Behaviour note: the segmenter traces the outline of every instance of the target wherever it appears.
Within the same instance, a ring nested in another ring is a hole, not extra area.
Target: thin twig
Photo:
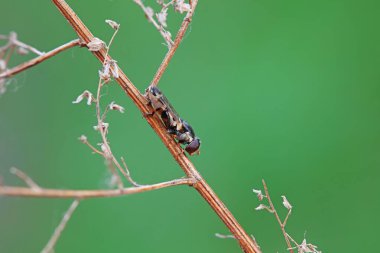
[[[53,252],[53,250],[62,232],[65,228],[73,213],[76,209],[78,206],[80,202],[79,199],[75,199],[72,203],[69,208],[64,215],[60,223],[56,228],[53,234],[48,242],[44,248],[41,252],[42,253],[49,253]]]
[[[17,47],[21,47],[38,55],[41,56],[45,54],[46,53],[42,52],[35,48],[20,41],[16,40],[15,42],[14,40],[14,45],[19,46]]]
[[[4,73],[0,73],[0,78],[8,78],[23,71],[40,63],[50,58],[67,49],[80,45],[80,41],[81,40],[77,39],[71,41],[48,52],[29,61],[23,63],[13,68],[3,72]]]
[[[82,143],[88,146],[93,152],[102,156],[104,156],[104,153],[95,148],[93,145],[86,140],[85,140],[83,141],[82,142]]]
[[[138,187],[130,187],[121,189],[109,190],[72,190],[50,189],[43,188],[39,191],[34,191],[33,189],[26,187],[22,187],[0,186],[0,196],[32,197],[35,198],[78,198],[83,199],[90,198],[94,198],[115,197],[139,193],[161,189],[173,186],[184,185],[192,185],[196,183],[194,179],[188,178],[181,179],[177,179],[165,182],[150,185],[146,185]]]
[[[195,179],[194,187],[204,199],[212,208],[226,225],[236,238],[244,252],[249,253],[257,253],[261,252],[256,242],[248,235],[228,209],[202,177],[191,162],[186,156],[180,146],[166,130],[162,122],[156,114],[152,117],[145,117],[148,123],[160,138],[171,153],[173,157],[181,167],[189,178]],[[92,41],[94,37],[90,31],[71,8],[64,0],[52,0],[57,7],[73,28],[81,39],[86,43]],[[136,105],[143,115],[148,115],[152,110],[143,94],[142,95],[132,83],[121,69],[119,69],[119,77],[115,79]],[[92,53],[103,63],[106,58],[106,51],[104,49]],[[109,55],[106,60],[113,60]]]
[[[10,170],[10,174],[11,173],[15,175],[23,181],[24,181],[26,185],[27,185],[34,191],[41,191],[41,187],[30,178],[27,174],[20,170],[14,167],[13,166]]]
[[[160,79],[167,68],[169,63],[171,60],[183,38],[185,34],[192,19],[192,17],[195,11],[196,5],[197,7],[198,0],[192,0],[191,3],[191,11],[188,12],[183,21],[177,34],[173,44],[172,46],[167,53],[156,73],[151,83],[151,86],[155,86],[158,85]]]
[[[285,240],[289,250],[291,253],[295,253],[294,252],[286,232],[285,227],[280,218],[278,214],[270,197],[269,193],[268,188],[264,180],[262,180],[262,181],[264,188],[264,189],[267,199],[272,211],[274,214],[279,224]]]
[[[122,156],[121,159],[122,163],[124,166],[125,172],[124,176],[125,175],[130,183],[136,187],[143,186],[139,184],[135,181],[133,179],[130,174],[130,172],[124,158]]]
[[[283,224],[282,222],[283,226],[283,227],[287,227],[286,226],[288,219],[290,216],[292,209],[289,209],[289,210],[285,219],[284,220]]]

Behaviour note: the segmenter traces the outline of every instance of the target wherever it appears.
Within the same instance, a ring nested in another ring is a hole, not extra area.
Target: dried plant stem
[[[158,85],[160,79],[167,68],[169,63],[171,60],[183,38],[185,34],[192,19],[192,17],[195,11],[196,5],[197,7],[198,0],[192,0],[191,3],[191,11],[188,12],[183,21],[177,34],[173,44],[172,46],[167,53],[156,73],[151,83],[151,86],[155,86]]]
[[[27,174],[20,170],[14,167],[13,166],[10,170],[11,173],[15,175],[23,181],[25,182],[25,184],[29,186],[32,190],[36,191],[40,191],[41,189],[38,185],[38,184],[33,181]]]
[[[262,180],[263,185],[266,196],[269,204],[271,208],[271,210],[274,214],[279,224],[284,237],[289,250],[292,253],[294,253],[293,249],[288,237],[287,233],[285,229],[286,222],[290,214],[290,211],[289,211],[284,223],[281,220],[276,210],[269,194],[268,188],[264,180]]]
[[[258,246],[245,231],[227,208],[203,178],[183,152],[182,148],[180,146],[167,132],[158,116],[154,115],[145,117],[147,121],[156,133],[159,136],[174,158],[184,171],[188,177],[196,180],[194,187],[208,203],[230,230],[237,240],[244,252],[251,253],[257,253],[261,252]],[[90,31],[71,8],[64,0],[52,0],[77,33],[80,39],[86,43],[86,44],[93,40],[94,37]],[[124,72],[119,69],[119,77],[115,79],[123,89],[130,97],[142,113],[144,115],[149,115],[151,109],[148,105],[148,101],[145,98],[132,83],[124,73]],[[104,49],[92,53],[103,63],[105,59],[112,60],[112,57],[106,55],[106,50]]]
[[[81,40],[77,39],[69,42],[50,51],[51,52],[44,53],[41,55],[29,61],[23,63],[13,68],[8,70],[1,73],[0,74],[0,78],[8,78],[23,71],[40,63],[56,55],[61,52],[73,47],[76,46],[80,45],[80,41]]]
[[[53,234],[47,244],[41,252],[42,253],[49,253],[53,252],[54,247],[60,236],[62,232],[65,228],[73,213],[76,209],[78,206],[80,201],[77,199],[73,201],[69,208],[64,215],[60,223],[56,228]]]
[[[151,16],[151,13],[149,13],[148,7],[145,6],[141,0],[135,0],[135,3],[140,6],[143,11],[144,11],[145,15],[147,18],[154,26],[160,33],[165,40],[169,48],[171,48],[174,42],[172,40],[170,35],[162,26],[157,23],[155,19]]]
[[[45,198],[80,198],[78,199],[94,198],[115,197],[145,192],[169,187],[173,186],[184,185],[191,185],[195,183],[195,179],[183,178],[155,184],[150,185],[146,185],[138,187],[130,187],[121,189],[109,190],[72,190],[50,189],[42,188],[38,191],[33,190],[32,188],[24,187],[20,187],[0,186],[0,196],[13,196],[22,197]]]

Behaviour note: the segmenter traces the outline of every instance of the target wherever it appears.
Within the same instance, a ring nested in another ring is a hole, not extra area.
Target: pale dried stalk
[[[26,187],[22,187],[0,186],[0,196],[14,196],[21,197],[44,198],[78,198],[80,199],[93,198],[116,197],[150,191],[161,189],[173,186],[184,185],[191,185],[195,183],[194,179],[187,178],[183,178],[155,184],[136,187],[130,187],[121,189],[103,190],[70,190],[52,189],[42,188],[38,191],[36,191],[31,188]]]
[[[76,46],[80,45],[80,41],[81,40],[77,39],[71,41],[48,52],[29,61],[23,63],[13,68],[8,70],[1,73],[0,74],[0,79],[3,78],[8,78],[21,72],[42,62],[56,55],[61,52],[73,47]]]
[[[287,235],[287,233],[285,229],[286,222],[289,216],[291,211],[289,211],[287,216],[284,222],[282,222],[276,210],[269,194],[268,188],[264,180],[262,180],[263,185],[266,196],[269,204],[271,208],[272,214],[273,212],[279,224],[285,240],[289,251],[292,253],[294,253],[292,246]]]
[[[151,86],[155,86],[158,85],[160,79],[167,68],[180,43],[181,43],[191,21],[196,7],[198,3],[198,0],[192,0],[191,3],[191,11],[188,12],[183,21],[177,34],[173,44],[172,46],[167,53],[156,73],[151,83]]]
[[[56,228],[53,234],[47,244],[41,252],[42,253],[49,253],[53,252],[54,247],[60,236],[62,232],[65,228],[73,213],[76,209],[78,206],[80,201],[77,199],[73,201],[69,208],[64,215],[60,223]]]
[[[27,185],[34,191],[41,191],[41,190],[40,186],[31,179],[27,174],[20,170],[14,167],[13,166],[10,170],[11,173],[15,175],[23,181],[24,181],[26,185]]]
[[[103,86],[102,78],[100,76],[99,78],[97,91],[96,104],[96,114],[98,123],[98,127],[102,138],[103,144],[106,150],[106,154],[102,154],[109,163],[108,166],[113,174],[117,178],[118,182],[119,188],[123,188],[122,182],[114,167],[114,164],[124,176],[130,183],[136,187],[141,186],[133,180],[127,167],[125,163],[124,169],[113,154],[108,141],[106,134],[107,129],[102,128],[106,114],[108,110],[107,106],[105,113],[101,115],[100,105],[101,95],[100,93]],[[118,32],[119,28],[116,28],[107,46],[105,58],[103,62],[103,68],[107,63],[107,59],[109,52],[111,46],[114,40],[114,39]],[[119,71],[117,69],[113,71]]]
[[[135,3],[141,7],[145,14],[145,15],[147,18],[154,26],[160,33],[166,42],[169,48],[171,48],[174,43],[171,38],[170,33],[163,28],[163,26],[159,25],[148,10],[141,0],[135,0]]]
[[[159,136],[174,158],[184,171],[188,177],[196,180],[194,187],[208,203],[230,230],[237,240],[244,252],[251,253],[257,253],[261,252],[257,244],[244,230],[228,209],[202,177],[184,153],[182,148],[180,146],[166,130],[157,114],[152,117],[145,117],[147,121],[156,133]],[[86,43],[86,44],[93,40],[94,37],[90,31],[71,8],[64,0],[52,0],[77,33],[80,39]],[[143,115],[149,115],[151,110],[146,99],[138,90],[127,77],[124,72],[119,69],[119,77],[115,79],[136,105]],[[110,56],[106,56],[106,50],[103,49],[92,53],[103,63],[105,59],[112,60]]]

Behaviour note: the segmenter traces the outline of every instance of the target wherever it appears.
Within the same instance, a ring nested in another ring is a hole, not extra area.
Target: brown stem
[[[167,69],[168,65],[176,51],[184,36],[192,19],[192,17],[195,11],[196,5],[197,7],[198,0],[194,0],[192,1],[191,2],[191,11],[188,12],[183,21],[178,32],[174,41],[174,43],[166,55],[156,73],[151,83],[151,86],[156,86],[161,78],[166,69]]]
[[[194,179],[185,178],[183,179],[178,179],[161,183],[136,187],[132,187],[120,189],[110,190],[71,190],[49,189],[42,188],[38,191],[31,188],[25,187],[20,187],[0,186],[0,196],[11,196],[24,197],[47,198],[80,198],[78,199],[92,198],[115,197],[120,196],[145,192],[179,185],[191,185],[195,183]]]
[[[67,49],[71,48],[75,46],[80,45],[80,41],[81,40],[77,39],[71,41],[48,52],[29,61],[23,63],[13,68],[3,72],[4,73],[0,73],[0,78],[8,78],[23,71],[40,63],[50,58]]]
[[[269,193],[268,188],[264,180],[262,180],[262,181],[264,188],[265,193],[271,208],[279,224],[284,237],[289,250],[291,253],[295,253],[294,252],[293,250],[285,229],[285,227],[280,218],[276,210],[272,201],[271,200]]]
[[[258,246],[244,230],[231,213],[206,182],[187,157],[180,146],[167,132],[157,115],[144,117],[156,133],[159,136],[174,158],[184,171],[188,177],[195,179],[197,181],[194,185],[195,188],[208,203],[226,225],[238,241],[244,252],[251,253],[257,253],[261,252]],[[78,35],[87,45],[94,37],[89,30],[67,3],[63,0],[52,0],[64,16],[69,22]],[[145,98],[132,83],[125,74],[124,72],[119,69],[119,77],[115,79],[118,83],[133,101],[142,113],[143,115],[147,115],[151,112],[148,102]],[[102,62],[104,62],[106,55],[106,50],[103,49],[92,53]],[[108,60],[112,60],[110,56],[107,56]]]

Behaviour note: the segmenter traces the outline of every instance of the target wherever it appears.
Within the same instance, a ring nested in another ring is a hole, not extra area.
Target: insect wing
[[[160,102],[166,106],[167,113],[168,113],[170,118],[172,119],[170,120],[176,123],[172,125],[176,125],[181,122],[180,118],[178,114],[170,103],[166,97],[166,96],[161,93],[161,95],[158,99]]]

